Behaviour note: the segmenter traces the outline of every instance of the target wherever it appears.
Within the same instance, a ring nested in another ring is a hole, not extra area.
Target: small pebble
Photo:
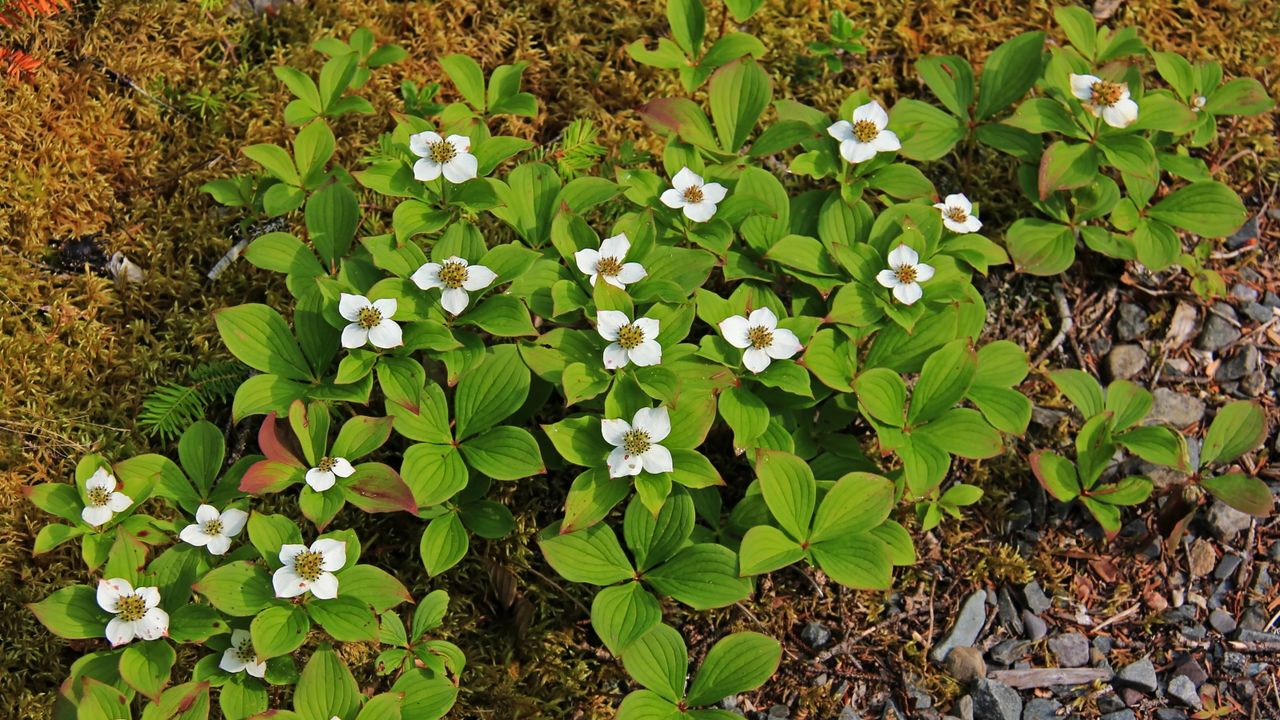
[[[1231,633],[1236,629],[1237,623],[1233,616],[1221,607],[1211,612],[1209,618],[1209,624],[1218,632],[1225,635]]]
[[[1202,704],[1195,687],[1191,680],[1183,675],[1178,675],[1169,680],[1167,693],[1187,706],[1197,710],[1201,708]]]

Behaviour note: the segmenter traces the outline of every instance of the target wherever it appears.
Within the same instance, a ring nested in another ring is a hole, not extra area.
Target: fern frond
[[[143,409],[137,420],[137,425],[149,434],[168,441],[177,436],[192,424],[204,418],[210,404],[228,400],[248,374],[244,366],[236,362],[218,362],[199,365],[190,371],[191,385],[168,383],[157,388],[147,395],[143,402]]]
[[[589,119],[580,118],[575,120],[566,127],[556,141],[533,152],[530,159],[537,161],[552,160],[556,162],[558,171],[565,180],[571,179],[595,167],[599,161],[607,152],[606,148],[595,142],[600,131]]]

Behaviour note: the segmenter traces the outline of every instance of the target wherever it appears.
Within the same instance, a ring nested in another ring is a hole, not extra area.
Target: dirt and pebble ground
[[[192,363],[223,358],[208,311],[246,300],[282,304],[283,288],[239,264],[211,283],[203,275],[231,245],[231,220],[195,190],[202,181],[249,169],[238,148],[287,136],[277,119],[286,99],[269,69],[286,61],[315,69],[321,59],[307,45],[322,34],[367,25],[412,55],[368,86],[377,107],[392,108],[401,78],[438,79],[437,56],[467,51],[487,66],[527,59],[526,82],[545,112],[500,129],[546,143],[578,115],[595,120],[605,146],[657,147],[633,109],[655,94],[678,91],[668,78],[625,57],[626,43],[665,32],[661,4],[620,0],[430,3],[351,0],[283,4],[277,14],[199,10],[187,0],[85,0],[73,12],[10,31],[3,41],[19,43],[46,62],[30,80],[0,86],[0,436],[0,717],[47,718],[53,695],[78,651],[44,632],[20,606],[84,576],[73,551],[32,558],[31,541],[48,518],[22,501],[21,487],[69,476],[77,457],[94,449],[116,457],[170,446],[134,431],[139,402],[157,383],[182,379]],[[836,719],[972,717],[981,720],[1279,717],[1280,527],[1219,509],[1204,514],[1177,547],[1158,540],[1155,503],[1125,514],[1126,528],[1115,541],[1102,538],[1093,522],[1048,500],[1025,469],[1025,453],[1063,441],[1076,419],[1039,372],[1023,388],[1038,404],[1032,429],[1007,456],[959,470],[988,494],[965,518],[916,537],[921,563],[900,573],[892,594],[854,593],[795,568],[766,577],[752,600],[707,615],[670,612],[699,658],[714,639],[732,630],[761,629],[784,642],[784,664],[769,686],[729,703],[751,718]],[[1244,469],[1279,484],[1276,400],[1280,338],[1276,195],[1280,169],[1275,116],[1225,122],[1220,140],[1203,153],[1215,171],[1244,197],[1254,217],[1242,232],[1218,246],[1210,264],[1226,276],[1230,295],[1208,306],[1190,292],[1184,275],[1149,275],[1090,255],[1059,280],[995,273],[985,285],[994,337],[1008,337],[1041,356],[1063,322],[1059,290],[1075,328],[1035,368],[1083,367],[1106,377],[1128,377],[1153,389],[1160,418],[1198,436],[1225,401],[1253,397],[1267,409],[1272,429],[1264,448],[1243,458]],[[502,490],[520,525],[507,540],[478,545],[462,566],[429,582],[412,551],[421,526],[342,516],[360,531],[373,561],[398,572],[416,593],[443,586],[454,598],[444,635],[466,649],[469,659],[457,718],[604,718],[629,688],[620,667],[597,648],[584,611],[590,592],[557,580],[531,547],[535,530],[555,518],[563,477]],[[1023,29],[1051,29],[1053,2],[1008,0],[841,3],[871,50],[832,76],[806,55],[805,42],[825,35],[826,2],[774,0],[747,29],[765,38],[780,91],[830,109],[854,86],[885,97],[924,96],[910,65],[922,53],[959,53],[978,63],[993,46]],[[1279,96],[1280,14],[1272,2],[1109,0],[1089,6],[1112,22],[1136,24],[1152,46],[1223,62],[1229,75],[1252,75]],[[995,236],[1022,212],[1006,162],[980,154],[977,162],[925,166],[940,188],[984,187],[984,218]],[[349,164],[388,121],[382,116],[344,123],[342,155]],[[141,279],[114,278],[107,265],[117,251],[138,265]],[[373,648],[348,643],[342,651],[354,664],[370,660]]]

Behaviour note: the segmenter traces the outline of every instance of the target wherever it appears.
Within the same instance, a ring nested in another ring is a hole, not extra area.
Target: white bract
[[[343,347],[349,349],[359,348],[368,343],[377,348],[386,349],[403,345],[402,331],[399,325],[391,320],[397,309],[397,301],[393,299],[383,299],[372,301],[361,295],[340,293],[339,314],[349,323],[342,332],[341,341]]]
[[[422,290],[441,289],[441,306],[452,315],[458,315],[467,307],[469,300],[468,292],[476,292],[489,286],[497,277],[496,273],[483,265],[470,266],[467,260],[456,256],[451,256],[442,263],[429,262],[421,266],[410,278]]]
[[[725,198],[728,190],[718,183],[705,183],[702,177],[691,171],[688,167],[683,167],[672,179],[673,188],[664,191],[660,198],[663,203],[672,209],[681,209],[686,217],[695,222],[706,222],[714,216],[717,204]]]
[[[754,373],[759,373],[766,369],[774,359],[786,359],[795,355],[802,347],[796,335],[790,330],[777,328],[777,317],[768,307],[761,307],[751,312],[748,317],[737,315],[728,318],[719,323],[719,328],[724,338],[733,346],[744,350],[743,357],[744,365]]]
[[[305,481],[315,492],[323,492],[333,487],[338,477],[347,478],[356,472],[350,462],[344,458],[324,456],[320,459],[316,467],[309,469],[305,475]]]
[[[284,544],[278,554],[283,566],[274,572],[273,585],[277,597],[286,598],[295,597],[309,591],[318,599],[332,599],[337,597],[339,583],[334,573],[346,565],[346,542],[330,539],[317,539],[309,548],[299,544]]]
[[[1133,123],[1138,118],[1138,105],[1131,99],[1127,83],[1118,83],[1105,80],[1093,75],[1081,75],[1072,73],[1070,77],[1070,84],[1073,95],[1080,100],[1086,109],[1096,117],[1101,117],[1110,127],[1123,128]]]
[[[253,647],[251,636],[248,631],[241,629],[232,631],[231,640],[231,646],[225,650],[219,664],[219,668],[229,673],[245,672],[251,676],[259,678],[264,677],[266,670],[266,662],[259,659]]]
[[[470,153],[471,142],[468,137],[455,134],[444,138],[436,132],[427,131],[410,136],[410,150],[420,158],[413,166],[414,176],[418,181],[433,181],[442,175],[451,183],[460,184],[478,176],[478,164],[476,157]]]
[[[1198,95],[1192,100],[1191,108],[1193,112],[1200,112],[1205,106],[1207,102],[1207,98],[1202,95]]]
[[[96,598],[100,607],[115,616],[106,625],[105,636],[115,648],[135,639],[154,640],[168,635],[169,615],[159,607],[161,597],[156,587],[140,587],[135,590],[127,580],[120,578],[99,580]]]
[[[604,310],[597,312],[597,330],[604,339],[611,341],[602,354],[606,369],[617,369],[625,366],[630,362],[642,367],[658,364],[661,360],[662,348],[656,340],[659,330],[659,321],[651,318],[639,318],[632,322],[625,313],[619,311]]]
[[[896,133],[885,129],[889,120],[887,113],[879,103],[873,100],[855,109],[852,115],[852,123],[844,120],[837,121],[827,128],[828,134],[840,143],[839,152],[846,161],[855,164],[869,160],[879,152],[890,152],[899,150],[901,145]]]
[[[972,214],[972,203],[962,194],[947,195],[943,203],[935,203],[934,207],[940,210],[944,225],[948,229],[958,234],[977,233],[982,227],[981,221]]]
[[[643,408],[636,412],[630,424],[621,419],[602,419],[602,436],[608,443],[615,446],[606,460],[611,478],[639,475],[642,470],[654,474],[673,471],[673,464],[671,452],[659,444],[670,433],[671,427],[668,411],[665,407]]]
[[[86,502],[81,514],[83,520],[91,526],[98,527],[110,521],[114,515],[127,509],[132,503],[132,499],[116,490],[117,480],[106,468],[100,467],[86,482]]]
[[[647,274],[641,263],[623,261],[631,245],[624,232],[623,233],[603,240],[598,250],[584,249],[575,252],[574,256],[579,270],[589,276],[590,282],[594,287],[599,276],[606,282],[621,289],[625,289],[627,284],[633,283],[645,278]]]
[[[201,504],[195,514],[196,522],[185,527],[180,533],[180,537],[184,542],[197,547],[206,547],[211,555],[224,555],[229,549],[232,538],[239,534],[247,522],[248,514],[240,509],[229,508],[220,513],[213,505]]]
[[[881,285],[892,290],[894,297],[905,305],[911,305],[922,297],[923,293],[919,283],[927,281],[933,277],[935,270],[931,265],[918,262],[919,256],[915,250],[902,243],[888,255],[889,269],[880,271],[876,278]]]

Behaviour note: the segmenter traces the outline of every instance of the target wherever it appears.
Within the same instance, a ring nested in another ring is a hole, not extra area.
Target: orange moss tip
[[[20,23],[23,19],[35,17],[42,15],[52,15],[64,10],[71,10],[71,0],[8,0],[0,6],[0,24],[14,26]]]
[[[42,64],[42,61],[34,57],[22,50],[10,48],[0,48],[0,70],[6,76],[13,79],[22,79],[29,75]]]

